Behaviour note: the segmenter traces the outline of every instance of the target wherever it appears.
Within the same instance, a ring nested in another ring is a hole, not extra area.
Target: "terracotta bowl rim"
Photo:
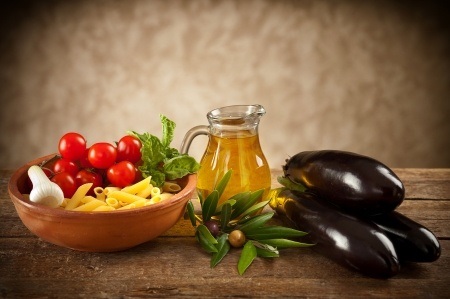
[[[52,154],[38,158],[27,163],[15,170],[10,179],[8,185],[8,191],[13,203],[17,204],[31,211],[44,215],[51,216],[57,218],[95,219],[108,218],[117,218],[129,216],[134,216],[142,214],[146,214],[162,210],[169,210],[169,209],[185,202],[186,197],[192,196],[192,194],[196,188],[196,184],[197,174],[189,174],[182,179],[186,179],[186,184],[182,190],[177,193],[172,197],[166,200],[150,205],[133,209],[110,212],[85,212],[65,210],[60,208],[53,208],[31,202],[26,200],[19,190],[17,183],[20,177],[27,172],[28,168],[33,165],[36,165],[55,156],[57,154]]]

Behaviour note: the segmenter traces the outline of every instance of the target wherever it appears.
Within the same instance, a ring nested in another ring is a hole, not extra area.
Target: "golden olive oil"
[[[215,187],[220,180],[228,170],[232,169],[232,176],[224,192],[219,201],[220,203],[228,199],[235,194],[246,191],[255,191],[261,189],[265,190],[263,198],[268,194],[271,184],[271,178],[269,166],[261,149],[258,135],[245,131],[240,131],[236,132],[227,132],[220,135],[222,136],[209,135],[209,140],[207,148],[200,162],[201,168],[198,173],[197,190],[205,198]]]

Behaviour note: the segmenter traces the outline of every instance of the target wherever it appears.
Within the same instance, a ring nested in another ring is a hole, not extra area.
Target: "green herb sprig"
[[[201,165],[192,157],[187,154],[182,154],[176,149],[170,146],[171,142],[173,141],[176,124],[165,116],[160,114],[160,118],[162,126],[162,134],[161,138],[151,134],[147,133],[140,134],[134,131],[129,131],[128,134],[134,136],[140,140],[142,144],[141,152],[142,158],[142,165],[138,167],[144,178],[150,176],[153,184],[159,187],[167,180],[174,180],[183,177],[188,174],[197,172]]]
[[[237,266],[238,274],[243,275],[256,257],[267,258],[279,257],[279,249],[295,247],[307,247],[313,245],[292,240],[307,235],[305,232],[282,226],[274,226],[267,223],[274,216],[274,212],[261,212],[270,201],[260,201],[264,190],[238,193],[219,205],[218,202],[226,187],[232,175],[232,170],[228,170],[211,193],[205,199],[200,193],[198,194],[201,207],[201,215],[196,214],[193,203],[189,201],[187,205],[187,213],[192,224],[195,229],[195,236],[201,247],[207,252],[213,254],[210,263],[211,268],[217,266],[230,251],[232,246],[229,237],[231,232],[238,230],[245,235],[245,239]]]

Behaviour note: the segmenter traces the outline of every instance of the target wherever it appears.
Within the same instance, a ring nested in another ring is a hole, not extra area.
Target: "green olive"
[[[246,240],[245,234],[242,231],[238,230],[233,230],[228,236],[228,240],[230,243],[230,245],[236,248],[242,247],[245,244]]]

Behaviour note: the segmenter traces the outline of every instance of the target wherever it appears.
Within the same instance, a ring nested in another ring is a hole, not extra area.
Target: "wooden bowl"
[[[30,192],[27,170],[30,166],[39,164],[55,156],[49,155],[30,162],[21,167],[13,173],[8,185],[8,191],[17,212],[24,225],[33,233],[45,241],[74,250],[94,252],[110,252],[124,250],[154,239],[169,230],[183,216],[187,202],[191,199],[196,188],[196,174],[188,175],[179,180],[182,190],[169,199],[144,207],[133,209],[109,212],[83,212],[69,211],[58,208],[52,208],[34,203],[26,199],[23,195]]]

